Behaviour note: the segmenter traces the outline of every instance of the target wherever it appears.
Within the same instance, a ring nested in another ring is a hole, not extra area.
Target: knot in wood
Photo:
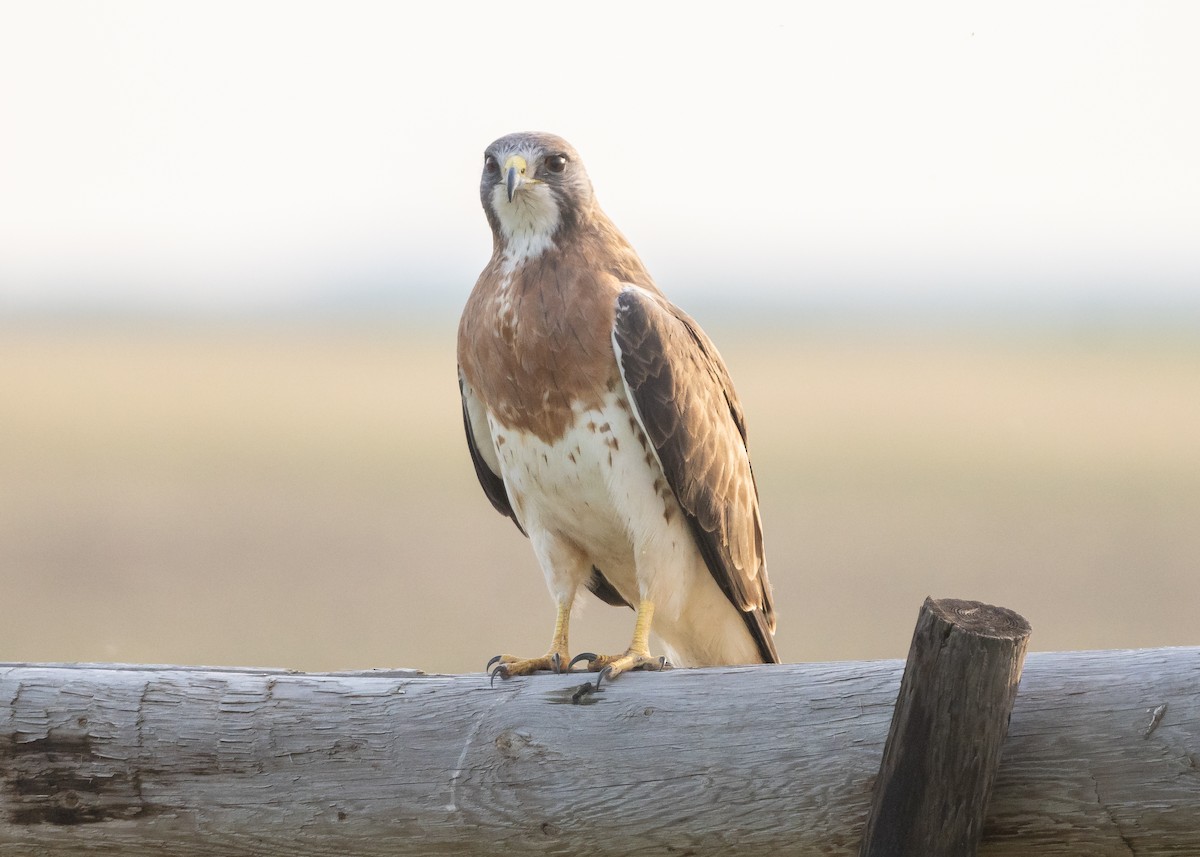
[[[495,740],[494,743],[500,755],[507,759],[515,760],[527,754],[527,750],[533,743],[530,733],[509,729],[500,733]]]

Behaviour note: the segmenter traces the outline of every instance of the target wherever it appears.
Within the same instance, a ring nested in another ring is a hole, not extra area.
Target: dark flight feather
[[[700,552],[720,588],[741,613],[765,663],[779,663],[772,636],[775,626],[774,606],[766,572],[757,490],[747,451],[744,417],[727,371],[714,345],[691,318],[662,297],[631,287],[618,295],[613,339],[619,350],[620,370],[641,423],[662,464],[665,477],[686,516]]]
[[[633,607],[616,589],[597,567],[593,567],[591,575],[585,586],[595,595],[607,604],[614,606],[620,606]]]
[[[460,395],[462,399],[462,406],[465,431],[470,454],[477,477],[486,495],[497,511],[510,518],[522,533],[527,534],[517,519],[508,496],[502,477],[494,472],[483,458],[478,447],[472,428],[464,384],[460,377]]]

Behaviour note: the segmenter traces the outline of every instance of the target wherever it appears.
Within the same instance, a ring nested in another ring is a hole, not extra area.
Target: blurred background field
[[[280,322],[34,322],[5,325],[0,337],[0,660],[120,661],[271,665],[308,669],[413,666],[439,671],[476,671],[495,652],[540,653],[551,629],[553,609],[526,541],[481,495],[464,446],[454,370],[454,318],[436,315],[427,324]],[[925,595],[975,598],[1015,608],[1033,622],[1035,650],[1200,644],[1200,336],[1183,329],[826,326],[748,319],[734,325],[697,312],[723,349],[745,403],[764,511],[769,565],[780,608],[779,649],[786,660],[903,657],[919,603]],[[573,630],[575,647],[616,650],[626,644],[633,615],[589,598]]]
[[[722,348],[747,409],[785,659],[902,657],[924,595],[990,600],[1028,616],[1036,649],[1200,644],[1200,111],[1194,110],[1200,3],[1108,0],[811,4],[766,0],[727,7],[625,0],[499,17],[495,4],[303,0],[45,0],[0,6],[0,660],[157,661],[328,669],[399,665],[449,671],[479,669],[493,653],[541,654],[551,631],[552,608],[526,540],[490,507],[476,483],[462,435],[454,362],[456,317],[493,246],[478,199],[482,150],[517,129],[558,132],[579,150],[602,203],[670,297],[698,318]],[[593,601],[572,627],[574,647],[614,651],[627,644],[633,616]]]

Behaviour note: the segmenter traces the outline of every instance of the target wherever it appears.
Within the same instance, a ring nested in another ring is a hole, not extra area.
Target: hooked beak
[[[517,190],[526,182],[525,176],[527,168],[527,161],[519,155],[513,155],[506,160],[503,169],[505,176],[505,183],[508,201],[511,203]]]

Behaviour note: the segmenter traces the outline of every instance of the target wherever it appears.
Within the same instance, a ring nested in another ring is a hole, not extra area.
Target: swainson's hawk
[[[584,586],[608,604],[632,606],[638,612],[632,641],[625,654],[580,657],[609,678],[627,670],[660,668],[648,645],[652,627],[674,665],[691,666],[779,662],[773,639],[776,622],[765,564],[757,491],[747,451],[744,416],[724,363],[707,334],[659,291],[633,248],[599,207],[580,156],[565,140],[545,133],[519,133],[500,138],[485,149],[480,197],[493,234],[493,253],[467,301],[458,332],[458,363],[466,435],[477,475],[490,502],[528,535],[558,611],[550,649],[543,658],[496,657],[494,673],[505,677],[568,668],[568,618],[578,591]]]

